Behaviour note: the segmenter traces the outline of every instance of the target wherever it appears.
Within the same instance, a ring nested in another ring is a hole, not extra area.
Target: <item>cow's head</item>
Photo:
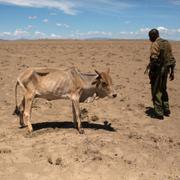
[[[112,79],[109,73],[110,73],[110,69],[108,68],[105,72],[101,72],[101,73],[96,70],[95,71],[97,74],[98,75],[96,79],[94,79],[96,80],[92,82],[92,84],[96,84],[97,90],[97,94],[98,96],[104,98],[102,97],[108,96],[114,98],[118,95],[117,94],[114,89],[113,87],[112,80]]]

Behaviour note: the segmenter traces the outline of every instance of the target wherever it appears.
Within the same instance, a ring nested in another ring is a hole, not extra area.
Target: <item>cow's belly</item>
[[[37,97],[43,98],[49,100],[62,99],[66,99],[70,97],[71,88],[69,82],[60,80],[52,81],[53,80],[49,81],[45,81],[40,84],[36,91]]]
[[[41,98],[45,99],[49,101],[60,99],[69,99],[70,98],[69,94],[60,94],[62,95],[58,94],[60,95],[49,93],[51,94],[46,93],[48,94],[41,94],[37,93],[36,97],[39,98]]]

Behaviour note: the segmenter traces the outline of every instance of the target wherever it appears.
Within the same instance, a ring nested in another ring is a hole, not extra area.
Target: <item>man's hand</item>
[[[150,63],[149,63],[146,68],[144,72],[144,74],[148,74],[149,72],[150,67]]]
[[[144,72],[145,75],[148,74],[149,71],[146,67],[146,70]]]
[[[171,81],[174,80],[174,72],[172,71],[169,76],[169,80]]]

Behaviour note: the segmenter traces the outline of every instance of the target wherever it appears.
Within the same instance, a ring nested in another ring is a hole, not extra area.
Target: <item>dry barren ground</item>
[[[148,61],[150,43],[146,41],[52,41],[16,41],[12,42],[0,41],[0,134],[0,179],[5,180],[111,180],[180,180],[180,66],[180,42],[172,42],[173,51],[177,60],[176,75],[174,82],[168,82],[168,88],[172,115],[163,121],[156,120],[149,117],[150,107],[152,106],[150,94],[150,87],[148,77],[143,74],[145,68]],[[81,135],[73,128],[71,108],[71,102],[67,100],[47,101],[38,99],[34,102],[32,116],[32,123],[35,130],[30,136],[27,132],[27,129],[20,129],[18,119],[12,115],[14,108],[14,88],[17,75],[28,67],[32,66],[65,67],[77,66],[82,72],[92,72],[96,69],[102,71],[110,67],[114,85],[118,93],[118,97],[114,99],[105,98],[89,104],[81,104],[82,110],[88,113],[84,114],[83,126],[85,130],[85,134]]]

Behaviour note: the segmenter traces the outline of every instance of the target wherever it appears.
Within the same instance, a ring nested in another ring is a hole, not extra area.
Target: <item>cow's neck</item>
[[[93,83],[96,79],[97,78],[97,74],[87,74],[81,73],[81,77],[83,84],[83,85],[80,97],[80,102],[92,102],[97,95],[96,90],[97,92],[97,88],[95,83],[94,85]]]
[[[84,88],[87,89],[96,88],[96,85],[91,84],[96,80],[96,79],[98,75],[97,74],[85,73],[81,73],[82,78],[84,82]]]

